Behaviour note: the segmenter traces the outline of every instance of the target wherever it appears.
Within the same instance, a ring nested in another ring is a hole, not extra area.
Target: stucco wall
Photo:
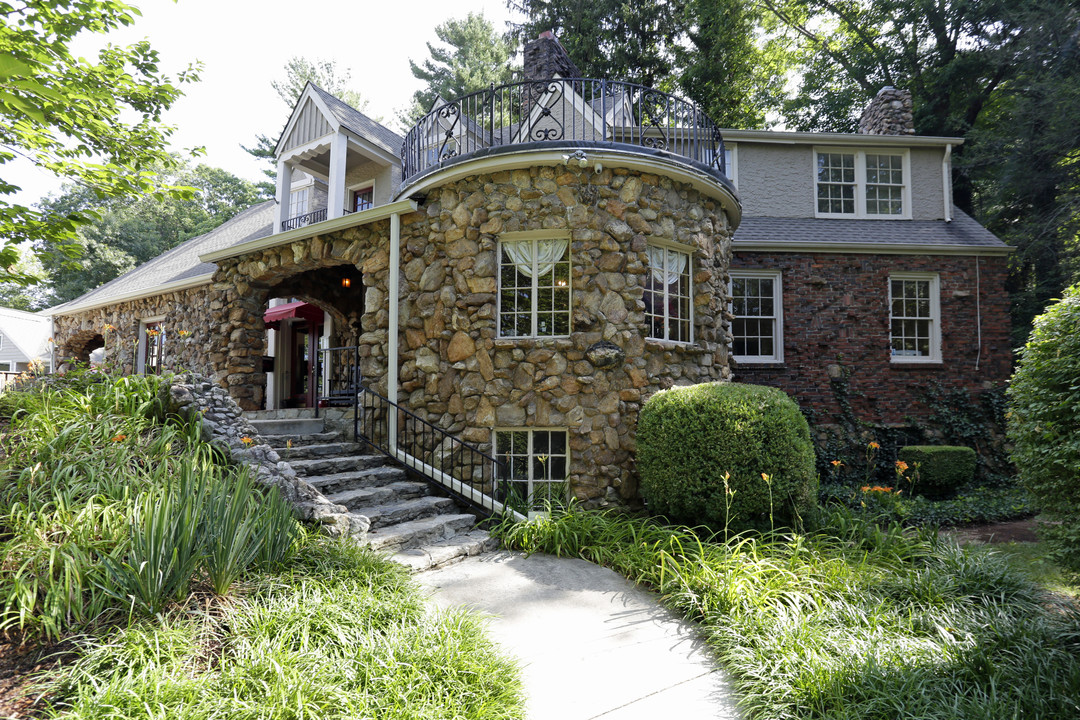
[[[737,148],[739,189],[745,214],[749,216],[784,217],[814,217],[816,192],[813,145],[805,144],[782,145],[740,141]],[[943,219],[942,148],[911,148],[910,153],[910,174],[911,220]],[[888,145],[888,138],[883,138],[882,148],[895,147]]]

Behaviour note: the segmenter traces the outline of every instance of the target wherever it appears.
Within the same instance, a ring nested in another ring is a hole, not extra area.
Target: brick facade
[[[838,384],[845,384],[853,413],[862,421],[874,424],[897,425],[926,414],[921,395],[934,381],[945,387],[978,391],[1004,383],[1011,373],[1008,297],[1003,291],[1008,263],[1005,257],[848,254],[830,253],[813,254],[735,251],[730,268],[781,270],[783,297],[784,362],[780,364],[736,364],[734,380],[777,387],[791,394],[820,423],[839,423],[842,411],[836,392]],[[942,362],[930,364],[890,362],[889,293],[888,276],[893,272],[939,273]]]

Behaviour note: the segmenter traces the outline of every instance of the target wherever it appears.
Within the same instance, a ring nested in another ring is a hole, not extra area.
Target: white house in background
[[[0,372],[20,372],[31,370],[31,363],[40,363],[43,371],[51,371],[51,323],[49,317],[25,311],[0,307]]]

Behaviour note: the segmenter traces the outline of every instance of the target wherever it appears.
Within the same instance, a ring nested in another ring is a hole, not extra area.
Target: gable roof
[[[341,126],[355,134],[366,139],[392,155],[398,156],[405,139],[395,132],[317,86],[309,82],[310,86],[316,95],[322,100]]]
[[[202,262],[198,256],[271,235],[276,203],[270,200],[247,209],[213,230],[183,243],[76,299],[42,312],[48,315],[64,314],[168,290],[194,286],[208,282],[216,268],[215,264]]]
[[[48,341],[51,330],[51,325],[48,318],[42,314],[28,312],[11,308],[0,307],[0,332],[6,340],[11,342],[23,355],[27,361],[48,354]]]
[[[978,254],[1006,254],[1012,248],[954,205],[952,223],[941,220],[883,220],[744,216],[734,235],[733,252],[761,250],[789,252],[818,251],[833,252],[920,252],[928,254],[953,253]]]

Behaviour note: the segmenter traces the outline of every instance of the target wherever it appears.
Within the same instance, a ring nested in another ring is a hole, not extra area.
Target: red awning
[[[277,329],[280,321],[291,318],[297,318],[302,319],[314,325],[322,323],[324,315],[323,310],[315,305],[298,301],[271,307],[264,314],[264,322],[267,328]]]

